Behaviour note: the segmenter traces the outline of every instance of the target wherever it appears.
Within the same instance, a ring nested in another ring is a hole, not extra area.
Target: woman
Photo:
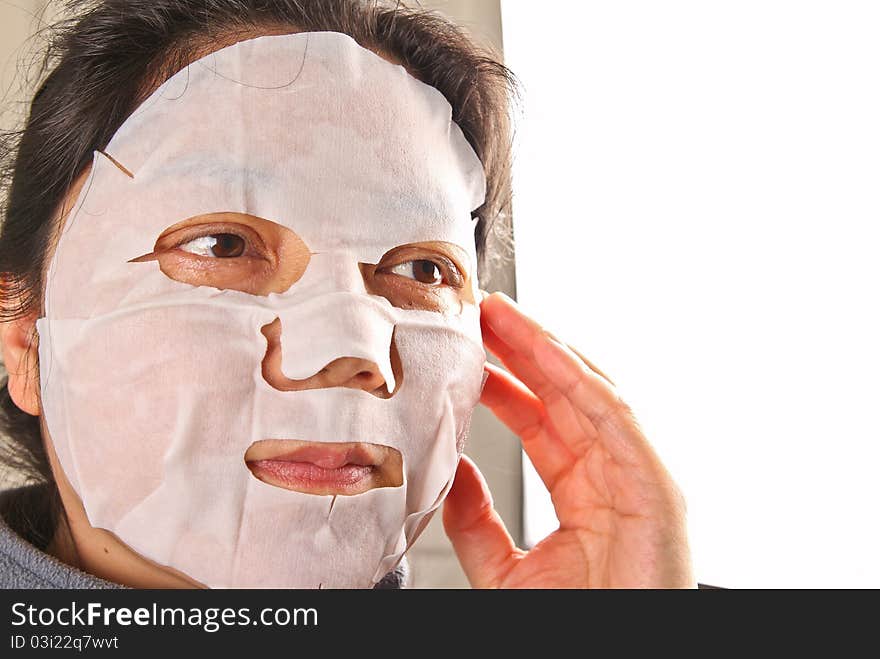
[[[474,158],[455,150],[449,161],[479,163],[485,179],[466,189],[478,190],[473,248],[481,261],[493,219],[504,209],[508,161],[507,102],[512,76],[443,20],[417,11],[342,0],[261,3],[241,0],[136,2],[105,0],[70,24],[57,48],[58,64],[37,93],[8,178],[11,183],[0,247],[0,271],[4,272],[2,347],[9,375],[3,403],[9,435],[52,494],[26,489],[6,503],[5,575],[13,574],[15,563],[42,574],[31,585],[168,587],[239,584],[227,574],[198,573],[190,551],[169,547],[166,553],[135,550],[150,545],[151,530],[134,520],[120,536],[93,524],[95,512],[84,505],[84,476],[71,474],[69,448],[59,441],[59,423],[49,433],[44,420],[57,405],[37,383],[47,370],[38,359],[47,343],[37,321],[46,316],[48,274],[59,261],[56,250],[73,207],[99,169],[119,178],[119,190],[145,176],[124,154],[137,154],[120,136],[142,102],[189,65],[245,51],[268,35],[313,34],[312,48],[326,46],[330,64],[335,43],[362,63],[397,79],[387,63],[401,64],[412,77],[441,93]],[[457,240],[449,239],[441,248],[421,241],[410,261],[358,260],[365,288],[397,308],[449,312],[479,305],[484,345],[504,363],[509,373],[486,364],[481,400],[518,435],[553,497],[561,528],[528,553],[516,548],[492,506],[490,495],[476,467],[464,456],[445,489],[444,524],[469,579],[474,587],[694,587],[686,538],[684,502],[678,490],[607,379],[585,359],[547,333],[502,295],[473,296],[477,278],[458,273],[463,282],[449,288]],[[264,337],[261,377],[274,391],[320,392],[342,387],[393,401],[419,376],[409,371],[405,334],[393,322],[387,364],[350,353],[299,373],[284,367],[281,356],[306,330],[283,319],[281,311],[258,322]],[[243,257],[245,247],[223,228],[175,244],[175,261],[161,248],[165,239],[190,225],[169,227],[149,250],[128,262],[156,263],[169,280],[227,290],[246,280],[237,290],[258,299],[287,294],[327,250],[310,250],[295,228],[239,212],[234,222],[275,236],[287,263],[303,263],[278,270],[282,282],[237,274],[227,279],[203,281],[198,257]],[[243,457],[256,480],[305,495],[302,505],[332,493],[328,520],[365,491],[345,491],[331,457],[311,458],[308,476],[279,469],[270,444],[254,442]],[[386,479],[364,484],[367,494],[394,491],[404,480],[396,447],[358,444],[360,464],[344,466],[356,481],[364,466]],[[433,509],[420,504],[418,517],[408,518],[407,542],[413,540]],[[185,478],[193,478],[204,456],[195,452]],[[414,102],[435,103],[430,90],[417,89]],[[76,312],[78,290],[59,296]],[[380,55],[386,68],[364,56],[359,47]],[[368,226],[367,234],[395,230],[393,226]],[[352,44],[318,33],[350,35]],[[407,172],[391,160],[389,167],[405,179]],[[298,70],[290,79],[308,89]],[[396,582],[392,572],[379,585]],[[402,446],[404,463],[413,456]]]

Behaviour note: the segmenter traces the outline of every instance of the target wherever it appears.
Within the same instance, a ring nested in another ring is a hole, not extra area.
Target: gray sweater
[[[0,518],[0,589],[114,589],[125,588],[121,585],[101,579],[64,563],[42,551],[23,538],[4,521]],[[407,566],[403,560],[398,568],[388,574],[373,588],[380,589],[399,589],[405,586],[407,575]],[[27,488],[11,490],[2,493],[2,497],[16,497]]]

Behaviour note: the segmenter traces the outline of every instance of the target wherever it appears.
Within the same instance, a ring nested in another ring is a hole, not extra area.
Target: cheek
[[[409,486],[408,503],[411,510],[419,509],[430,503],[432,499],[447,483],[454,473],[457,459],[467,440],[472,412],[479,400],[486,354],[481,345],[472,340],[461,323],[427,327],[410,324],[404,320],[398,324],[395,335],[402,361],[405,380],[397,401],[402,427],[409,430],[410,438],[403,451]]]
[[[248,441],[254,386],[254,362],[261,348],[247,330],[248,321],[240,325],[233,316],[177,307],[143,310],[102,323],[86,325],[79,321],[53,321],[52,333],[54,377],[48,380],[45,395],[47,419],[65,471],[81,496],[93,522],[112,529],[125,514],[141,502],[175,471],[196,475],[210,456],[228,454],[230,445]],[[188,449],[185,437],[191,438],[201,450]],[[79,377],[59,378],[58,373],[77,373]],[[231,469],[239,465],[230,459]]]

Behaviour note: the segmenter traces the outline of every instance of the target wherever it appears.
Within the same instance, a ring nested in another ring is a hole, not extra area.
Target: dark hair
[[[480,265],[486,266],[486,243],[496,218],[507,213],[510,201],[510,152],[509,105],[516,95],[516,79],[491,50],[476,45],[466,33],[434,12],[373,0],[67,0],[64,12],[70,17],[48,29],[49,41],[41,71],[50,71],[35,93],[23,131],[5,134],[0,146],[0,194],[6,193],[0,248],[0,320],[8,321],[40,311],[43,294],[43,272],[54,230],[52,219],[71,184],[90,163],[94,151],[103,149],[126,118],[160,83],[208,51],[269,31],[332,31],[346,33],[363,46],[399,62],[415,77],[442,92],[453,108],[452,116],[485,167],[488,187],[485,203],[473,213],[478,220],[475,236]],[[49,494],[27,510],[3,510],[8,522],[36,546],[46,547],[63,512],[40,434],[39,419],[18,409],[10,397],[6,380],[0,380],[0,431],[6,435],[3,461],[30,482],[48,484]]]

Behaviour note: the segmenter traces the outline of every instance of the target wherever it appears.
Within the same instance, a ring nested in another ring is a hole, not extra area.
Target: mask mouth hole
[[[402,457],[398,449],[385,445],[362,442],[325,442],[294,439],[268,439],[255,442],[245,451],[244,460],[253,477],[269,485],[306,494],[352,496],[377,488],[403,486]]]

